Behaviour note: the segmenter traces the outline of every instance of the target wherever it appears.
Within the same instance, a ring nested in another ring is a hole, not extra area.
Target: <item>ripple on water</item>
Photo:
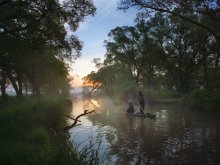
[[[103,102],[99,100],[99,109],[97,113],[82,118],[82,125],[74,128],[70,132],[73,140],[79,143],[84,140],[90,138],[94,142],[98,142],[98,139],[102,141],[99,149],[99,154],[102,159],[102,164],[192,164],[216,164],[219,159],[217,156],[220,150],[220,138],[219,140],[220,124],[217,118],[210,116],[208,117],[199,113],[194,113],[191,111],[185,110],[178,106],[170,105],[162,105],[156,106],[152,109],[149,109],[149,111],[156,114],[156,120],[147,119],[126,115],[122,105],[112,105],[112,101],[103,100]],[[82,113],[86,106],[93,107],[88,100],[86,103],[76,103],[77,107],[73,107],[81,110],[72,113],[76,115]],[[80,109],[80,105],[84,107]],[[94,99],[92,104],[94,104]]]

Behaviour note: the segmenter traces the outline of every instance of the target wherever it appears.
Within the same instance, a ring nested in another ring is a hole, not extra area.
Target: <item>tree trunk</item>
[[[27,83],[27,79],[25,77],[24,82],[25,94],[27,97],[28,95],[28,90]]]
[[[33,80],[31,84],[32,84],[32,86],[33,92],[32,90],[33,96],[40,96],[40,91],[39,86],[36,81]]]
[[[1,85],[1,91],[2,97],[6,97],[6,90],[5,86],[6,82],[6,74],[3,70],[2,76]]]
[[[149,62],[149,70],[148,83],[150,89],[154,88],[153,87],[153,66],[151,62]]]
[[[207,60],[204,60],[203,62],[203,66],[204,72],[203,73],[204,75],[205,87],[208,87],[209,85],[209,81],[207,67]]]
[[[20,96],[22,96],[23,95],[22,90],[23,89],[22,86],[22,75],[20,71],[17,71],[17,75],[18,87],[18,91]]]
[[[10,69],[6,69],[6,72],[7,76],[11,82],[16,93],[17,97],[21,97],[23,95],[20,94],[18,86],[17,86],[15,78],[14,78],[9,70]]]

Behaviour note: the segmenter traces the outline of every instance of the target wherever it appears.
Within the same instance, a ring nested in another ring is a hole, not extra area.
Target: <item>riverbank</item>
[[[64,114],[68,113],[66,102],[60,100],[56,98],[44,98],[38,99],[30,98],[26,98],[19,100],[14,98],[10,98],[5,101],[1,101],[0,110],[0,164],[83,164],[83,162],[79,160],[79,156],[74,150],[74,148],[61,129],[66,125],[66,119],[64,118]]]

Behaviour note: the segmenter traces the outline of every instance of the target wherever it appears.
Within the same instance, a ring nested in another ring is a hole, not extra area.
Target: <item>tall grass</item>
[[[63,118],[64,114],[67,113],[67,108],[64,103],[64,102],[58,99],[54,98],[33,99],[27,98],[29,99],[16,100],[18,99],[9,99],[5,102],[0,105],[0,164],[75,164],[85,164],[84,160],[80,160],[79,154],[74,151],[74,147],[67,138],[67,137],[61,130],[66,124],[65,118]]]

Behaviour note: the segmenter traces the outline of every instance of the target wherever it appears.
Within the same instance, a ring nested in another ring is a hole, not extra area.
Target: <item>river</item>
[[[91,114],[87,115],[80,118],[80,125],[70,130],[71,139],[75,145],[77,145],[79,150],[92,143],[94,148],[98,151],[100,159],[100,164],[126,164],[162,164],[173,165],[182,164],[197,165],[220,164],[220,116],[218,114],[188,110],[179,104],[162,104],[151,107],[146,107],[146,112],[151,112],[156,114],[156,120],[152,119],[128,115],[125,111],[127,104],[115,104],[111,99],[105,98],[98,100],[93,99],[85,100],[79,98],[74,100],[73,99],[72,118],[84,112],[85,109],[90,110],[96,110]]]

